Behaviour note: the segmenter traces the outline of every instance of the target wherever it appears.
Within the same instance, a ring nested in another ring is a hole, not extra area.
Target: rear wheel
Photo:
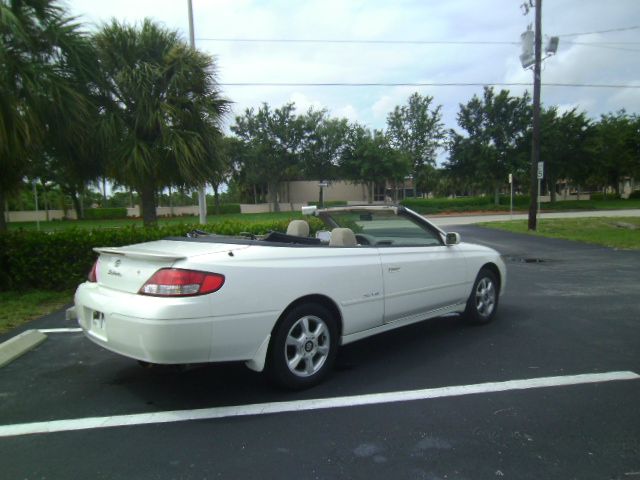
[[[269,352],[268,371],[273,381],[279,386],[291,389],[301,389],[310,387],[319,383],[331,369],[337,352],[338,340],[338,330],[336,320],[328,309],[318,304],[305,304],[296,307],[289,311],[282,321],[276,328],[273,334]]]
[[[474,283],[472,291],[468,299],[466,309],[464,313],[465,318],[471,323],[478,324],[482,324],[489,323],[494,317],[497,309],[499,297],[499,290],[497,278],[494,272],[486,268],[482,268],[479,273]]]

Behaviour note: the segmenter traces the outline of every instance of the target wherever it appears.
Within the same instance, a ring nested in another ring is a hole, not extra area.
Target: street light
[[[533,94],[533,117],[531,163],[530,168],[530,201],[528,219],[528,229],[536,231],[537,225],[537,215],[539,208],[539,195],[540,147],[540,114],[541,78],[542,44],[541,37],[542,21],[541,17],[542,7],[542,0],[527,0],[520,6],[526,16],[531,8],[535,8],[535,26],[533,32],[530,27],[521,35],[522,51],[520,58],[523,68],[527,69],[533,66],[534,85]],[[556,53],[559,41],[559,37],[551,37],[545,47],[545,53],[549,56]]]
[[[199,222],[201,224],[206,224],[207,220],[206,190],[206,185],[202,185],[198,190],[198,200]],[[195,49],[195,41],[194,30],[193,13],[192,0],[188,0],[189,33],[190,40],[190,44],[191,48]]]

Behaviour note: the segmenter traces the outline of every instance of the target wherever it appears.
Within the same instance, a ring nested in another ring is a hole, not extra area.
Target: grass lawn
[[[110,229],[133,225],[142,227],[143,223],[141,219],[118,219],[114,220],[75,220],[40,222],[40,229],[44,231],[50,231],[63,230],[75,228],[90,229]],[[275,212],[273,213],[211,215],[207,217],[207,224],[211,225],[210,229],[214,229],[215,224],[220,222],[240,220],[250,222],[255,222],[277,220],[283,220],[303,218],[301,212]],[[197,224],[199,220],[197,216],[179,216],[181,217],[161,218],[158,221],[159,225],[180,224]],[[16,230],[21,229],[30,230],[35,230],[37,226],[36,222],[15,222],[9,224],[9,230]],[[207,231],[207,225],[202,228]]]
[[[538,232],[531,232],[527,231],[527,220],[484,223],[479,224],[486,227],[499,229],[519,233],[527,233],[533,235],[571,240],[621,249],[640,249],[640,217],[604,217],[598,218],[550,219],[538,219]]]
[[[4,333],[28,321],[62,308],[66,304],[71,303],[73,298],[73,293],[69,291],[64,292],[44,291],[32,291],[24,293],[20,293],[15,291],[0,292],[0,333]]]

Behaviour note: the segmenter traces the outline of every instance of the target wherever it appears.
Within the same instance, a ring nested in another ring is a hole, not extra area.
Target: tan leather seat
[[[353,247],[357,245],[357,241],[354,233],[351,229],[347,228],[334,228],[331,232],[331,238],[329,244],[330,247]]]
[[[308,222],[304,220],[293,220],[289,223],[286,234],[291,235],[305,237],[309,235],[310,228]]]

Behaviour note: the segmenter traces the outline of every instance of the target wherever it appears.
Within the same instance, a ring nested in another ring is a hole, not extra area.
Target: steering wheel
[[[376,242],[375,238],[369,235],[364,234],[360,233],[355,234],[355,235],[357,242],[361,245],[374,245],[377,243]]]

